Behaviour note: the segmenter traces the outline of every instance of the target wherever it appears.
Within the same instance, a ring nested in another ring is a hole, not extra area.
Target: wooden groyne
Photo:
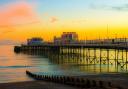
[[[74,76],[70,76],[56,75],[39,75],[29,72],[31,71],[26,71],[26,74],[31,77],[35,79],[35,80],[39,80],[43,81],[52,82],[64,84],[74,86],[74,87],[87,88],[92,89],[90,88],[103,89],[127,89],[126,87],[120,86],[118,83],[118,85],[113,83],[109,81],[105,81],[97,79],[93,79],[85,78]]]

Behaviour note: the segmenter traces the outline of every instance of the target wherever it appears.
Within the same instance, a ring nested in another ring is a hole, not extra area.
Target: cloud
[[[16,23],[17,24],[22,24],[34,22],[40,21],[39,20],[34,10],[34,5],[33,5],[29,3],[25,2],[25,0],[24,0],[20,2],[12,3],[10,5],[10,3],[3,6],[1,6],[0,11],[0,27],[5,26],[10,27],[14,27]]]
[[[15,31],[16,30],[9,29],[7,30],[5,30],[0,33],[5,34],[10,33]]]
[[[119,6],[115,5],[116,6],[112,5],[114,6],[110,5],[95,5],[93,4],[89,6],[94,9],[100,9],[109,10],[122,11],[128,11],[128,4],[118,5]]]
[[[86,22],[88,21],[84,19],[81,19],[77,20],[73,20],[72,23],[77,24],[81,24]]]
[[[16,45],[21,44],[19,42],[11,40],[0,40],[0,45]]]
[[[51,17],[50,20],[51,23],[54,23],[58,21],[58,18],[56,17]]]
[[[119,6],[115,6],[111,7],[111,9],[121,11],[128,11],[128,4],[124,4],[126,5]]]

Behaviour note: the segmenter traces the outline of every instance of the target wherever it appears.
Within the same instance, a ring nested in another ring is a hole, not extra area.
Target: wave
[[[32,67],[34,66],[24,66],[16,65],[14,66],[0,66],[0,68],[23,68]]]

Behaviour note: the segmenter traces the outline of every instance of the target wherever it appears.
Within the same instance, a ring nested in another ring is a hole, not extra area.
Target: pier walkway
[[[112,49],[128,49],[128,44],[127,43],[119,44],[92,44],[94,43],[90,44],[82,44],[84,43],[79,44],[73,43],[75,44],[71,43],[73,44],[59,44],[49,43],[51,44],[47,44],[35,45],[23,45],[20,47],[75,47],[79,48],[77,47],[90,48],[99,48]]]

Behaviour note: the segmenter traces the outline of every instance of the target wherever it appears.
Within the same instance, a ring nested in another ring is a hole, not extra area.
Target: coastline
[[[0,83],[0,88],[3,89],[80,89],[82,88],[76,87],[75,87],[63,84],[51,82],[42,81],[34,80],[32,81],[17,82],[9,83]],[[105,74],[95,75],[79,76],[77,77],[88,78],[90,81],[91,79],[95,80],[108,81],[115,85],[120,85],[118,86],[124,87],[120,89],[127,89],[128,85],[127,86],[128,78],[128,77],[126,73],[121,73],[119,74]],[[97,89],[96,87],[94,88],[83,88],[86,89]],[[103,87],[102,89],[104,89]]]
[[[25,81],[23,82],[6,83],[0,83],[0,89],[79,89],[81,88],[75,87],[74,87],[62,84],[50,82],[40,81]]]

